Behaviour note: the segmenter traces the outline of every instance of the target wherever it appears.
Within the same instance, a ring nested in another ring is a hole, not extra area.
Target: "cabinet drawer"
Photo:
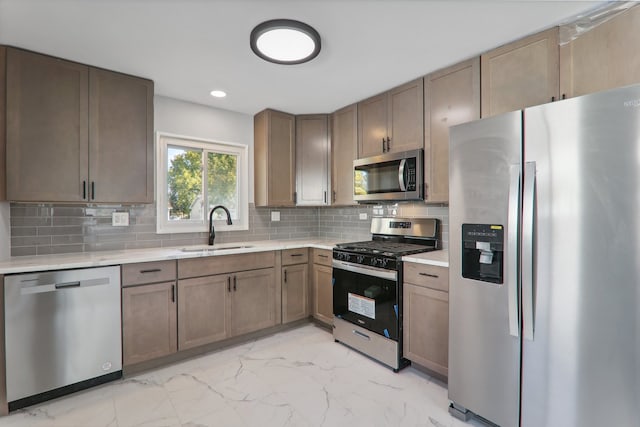
[[[324,265],[328,266],[332,266],[332,250],[317,249],[313,249],[313,263],[316,264]]]
[[[308,261],[308,248],[300,248],[296,249],[290,249],[281,251],[282,261],[283,266],[287,265],[307,263]]]
[[[275,265],[275,254],[272,250],[267,252],[256,252],[244,254],[205,257],[201,258],[182,259],[178,260],[178,277],[182,278],[197,277],[234,272],[272,267]]]
[[[169,260],[167,261],[146,262],[144,263],[126,264],[122,265],[122,285],[123,287],[141,284],[161,282],[168,281],[172,281],[176,279],[176,260]]]
[[[410,283],[419,286],[421,286],[448,292],[449,287],[448,280],[448,269],[449,268],[408,262],[404,262],[404,282]]]

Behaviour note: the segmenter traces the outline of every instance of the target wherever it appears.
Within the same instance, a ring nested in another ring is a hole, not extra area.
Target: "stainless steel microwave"
[[[386,201],[400,201],[423,200],[423,149],[419,149],[403,152],[383,154],[378,156],[354,160],[354,200],[361,203],[370,203]]]

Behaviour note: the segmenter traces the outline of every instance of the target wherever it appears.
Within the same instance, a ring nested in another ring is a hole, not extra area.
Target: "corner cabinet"
[[[331,171],[332,205],[352,205],[356,204],[353,198],[354,188],[354,182],[353,161],[357,159],[357,105],[353,104],[334,112],[331,116]]]
[[[482,117],[492,116],[550,102],[558,99],[559,87],[559,67],[558,26],[545,31],[508,44],[481,55],[481,83]]]
[[[6,48],[6,117],[7,199],[13,201],[39,202],[140,203],[152,203],[153,197],[153,81],[96,68],[15,48]]]
[[[321,206],[329,204],[329,140],[328,115],[324,114],[300,115],[295,116],[296,142],[296,204],[300,206]]]
[[[358,157],[363,158],[390,152],[399,152],[413,149],[422,148],[424,131],[423,126],[423,79],[420,78],[397,87],[386,92],[362,101],[358,103]]]
[[[638,42],[638,28],[640,28],[640,6],[636,5],[623,12],[611,17],[606,17],[604,22],[579,35],[574,39],[560,47],[560,93],[565,97],[573,97],[623,86],[640,83],[640,46]]]
[[[448,268],[414,263],[404,262],[403,302],[403,354],[405,358],[443,376],[448,376],[448,339],[449,319]]]
[[[295,119],[294,115],[268,109],[254,115],[254,165],[255,207],[280,206],[295,206],[295,186],[296,182],[295,175]]]
[[[449,127],[480,118],[480,58],[475,58],[435,72],[425,77],[425,124],[424,157],[425,200],[428,203],[448,203],[449,191]]]

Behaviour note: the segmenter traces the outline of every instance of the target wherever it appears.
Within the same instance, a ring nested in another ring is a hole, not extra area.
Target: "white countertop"
[[[424,264],[445,267],[449,268],[449,254],[447,248],[442,250],[432,251],[430,252],[411,255],[402,257],[402,260],[406,262],[411,262]]]
[[[321,239],[305,239],[303,240],[278,240],[239,242],[214,245],[212,251],[210,246],[206,245],[124,250],[63,254],[13,257],[5,261],[0,261],[0,274],[6,274],[103,266],[143,262],[222,255],[226,255],[277,250],[292,249],[303,247],[309,247],[330,250],[340,241]],[[238,246],[243,246],[235,249],[224,249]],[[187,253],[182,249],[188,249]]]

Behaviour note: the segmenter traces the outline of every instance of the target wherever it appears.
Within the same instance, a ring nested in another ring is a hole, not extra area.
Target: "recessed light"
[[[210,95],[214,97],[221,98],[226,97],[227,93],[221,90],[212,90],[210,93]]]
[[[299,21],[284,19],[277,19],[264,22],[255,27],[252,31],[250,37],[250,44],[251,48],[256,55],[267,61],[280,64],[299,64],[309,61],[314,58],[319,54],[321,46],[321,41],[318,32],[310,26]]]

